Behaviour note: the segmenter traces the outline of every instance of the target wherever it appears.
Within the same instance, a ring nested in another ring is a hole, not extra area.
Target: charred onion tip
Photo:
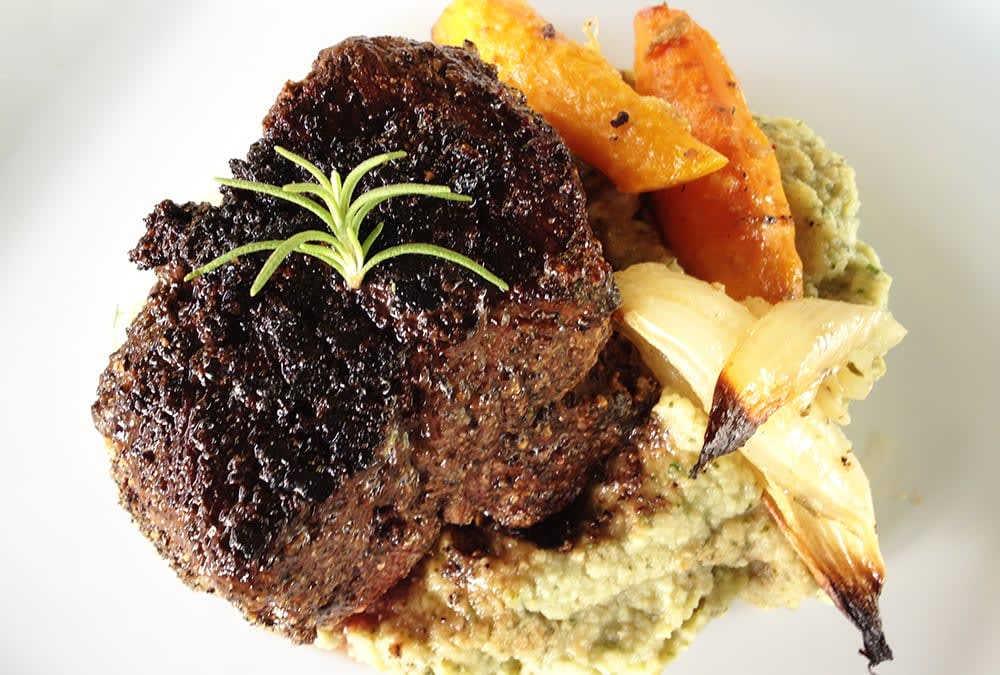
[[[893,652],[888,644],[883,631],[878,604],[879,584],[875,590],[867,591],[855,590],[853,594],[849,589],[843,593],[835,593],[834,598],[841,609],[862,633],[863,648],[858,651],[863,656],[868,659],[868,668],[871,673],[874,666],[893,659]]]
[[[853,584],[844,578],[837,580],[826,574],[829,584],[825,588],[835,604],[861,632],[863,640],[863,647],[858,653],[868,659],[868,668],[871,673],[874,666],[893,659],[893,653],[884,635],[879,608],[879,597],[881,592],[883,572],[865,580],[864,585]]]
[[[893,660],[893,653],[886,641],[885,637],[879,632],[877,636],[864,636],[865,647],[859,650],[859,654],[868,659],[868,671],[874,675],[874,667],[884,662]]]
[[[720,377],[717,382],[703,444],[698,460],[689,474],[691,478],[696,478],[708,464],[717,458],[736,451],[746,443],[757,429],[767,418],[769,414],[761,416],[754,415],[743,405],[735,388],[726,380]]]

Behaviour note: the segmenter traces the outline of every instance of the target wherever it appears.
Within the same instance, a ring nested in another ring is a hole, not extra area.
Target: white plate
[[[15,673],[363,673],[337,656],[299,647],[245,624],[226,603],[185,589],[118,508],[103,448],[88,416],[98,374],[113,347],[115,305],[143,294],[151,279],[132,270],[124,255],[142,233],[142,218],[160,198],[200,199],[213,190],[210,180],[257,137],[259,121],[284,80],[303,76],[317,50],[353,33],[426,35],[443,2],[197,2],[21,1],[0,10],[3,86],[0,130],[4,383],[0,408],[5,433],[0,490],[2,513],[0,671]],[[852,431],[874,483],[889,578],[883,604],[886,630],[898,660],[879,669],[884,675],[991,674],[1000,672],[997,494],[997,311],[998,87],[1000,12],[994,0],[955,2],[838,2],[689,0],[685,6],[717,35],[757,111],[803,117],[856,166],[864,199],[863,230],[895,277],[893,308],[911,334],[891,357],[889,375],[858,410]],[[709,628],[670,673],[863,674],[859,635],[833,609],[813,601],[796,613],[739,607]],[[621,65],[630,62],[631,16],[642,2],[537,2],[559,28],[572,33],[585,17],[599,16],[604,49]]]

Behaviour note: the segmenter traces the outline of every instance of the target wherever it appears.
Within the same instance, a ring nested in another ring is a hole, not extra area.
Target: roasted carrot
[[[635,64],[636,89],[642,94],[662,97],[689,119],[694,136],[724,154],[730,162],[721,170],[677,188],[660,191],[652,195],[655,214],[668,242],[686,271],[709,281],[723,283],[731,297],[759,296],[773,302],[802,295],[802,264],[795,247],[795,230],[774,150],[755,122],[739,86],[713,37],[683,12],[663,5],[643,9],[635,18],[636,45]]]
[[[630,193],[650,191],[684,183],[720,168],[726,159],[691,135],[686,122],[660,98],[640,96],[594,46],[585,46],[562,35],[523,0],[454,0],[444,11],[432,30],[433,40],[439,44],[462,45],[467,39],[475,44],[482,59],[497,66],[499,78],[525,93],[530,106],[540,113],[560,133],[572,151],[611,178],[621,191]]]

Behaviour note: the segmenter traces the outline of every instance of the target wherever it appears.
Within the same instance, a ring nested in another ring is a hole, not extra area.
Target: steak
[[[129,256],[142,269],[155,269],[156,284],[102,376],[93,413],[96,427],[109,441],[122,503],[184,581],[230,600],[250,619],[304,642],[369,606],[403,578],[428,550],[443,526],[488,523],[526,528],[573,502],[594,465],[626,442],[637,415],[631,396],[605,394],[585,381],[610,333],[609,317],[619,302],[610,270],[587,223],[584,194],[572,157],[556,133],[469,50],[388,38],[353,38],[320,53],[306,79],[286,84],[264,121],[264,134],[231,169],[235,177],[279,185],[310,180],[303,170],[274,153],[282,145],[323,169],[345,172],[376,154],[404,149],[408,155],[368,175],[360,189],[397,182],[440,183],[475,200],[468,204],[408,196],[384,202],[365,223],[386,222],[379,246],[421,241],[451,248],[484,264],[512,286],[507,294],[451,262],[422,256],[396,257],[372,269],[356,292],[318,259],[289,256],[256,298],[248,292],[264,256],[253,253],[189,283],[184,274],[237,246],[263,239],[282,239],[318,225],[313,215],[294,205],[254,192],[224,188],[221,205],[161,202],[146,219],[146,232]]]

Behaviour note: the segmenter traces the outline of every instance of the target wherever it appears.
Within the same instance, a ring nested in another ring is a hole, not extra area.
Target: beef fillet
[[[322,52],[304,81],[287,83],[264,121],[264,136],[230,166],[235,177],[281,185],[310,178],[273,151],[281,144],[328,171],[346,172],[372,155],[401,149],[410,154],[368,175],[361,189],[397,182],[441,183],[475,199],[468,204],[406,196],[382,204],[365,223],[386,222],[379,246],[415,241],[444,245],[483,263],[512,286],[506,294],[460,267],[435,258],[411,256],[392,259],[369,272],[361,289],[352,292],[332,269],[307,256],[291,255],[255,299],[248,291],[265,255],[252,254],[188,284],[184,274],[238,245],[321,227],[312,214],[266,195],[224,188],[222,206],[164,201],[156,207],[131,258],[140,268],[156,270],[157,283],[100,380],[94,423],[112,446],[113,472],[125,507],[184,581],[229,599],[249,618],[304,642],[370,605],[413,568],[445,525],[491,521],[524,528],[560,509],[576,496],[593,465],[626,441],[635,414],[627,396],[610,401],[599,392],[579,388],[610,334],[609,317],[618,303],[611,272],[588,225],[584,194],[571,156],[554,131],[470,51],[393,38],[353,38]]]

